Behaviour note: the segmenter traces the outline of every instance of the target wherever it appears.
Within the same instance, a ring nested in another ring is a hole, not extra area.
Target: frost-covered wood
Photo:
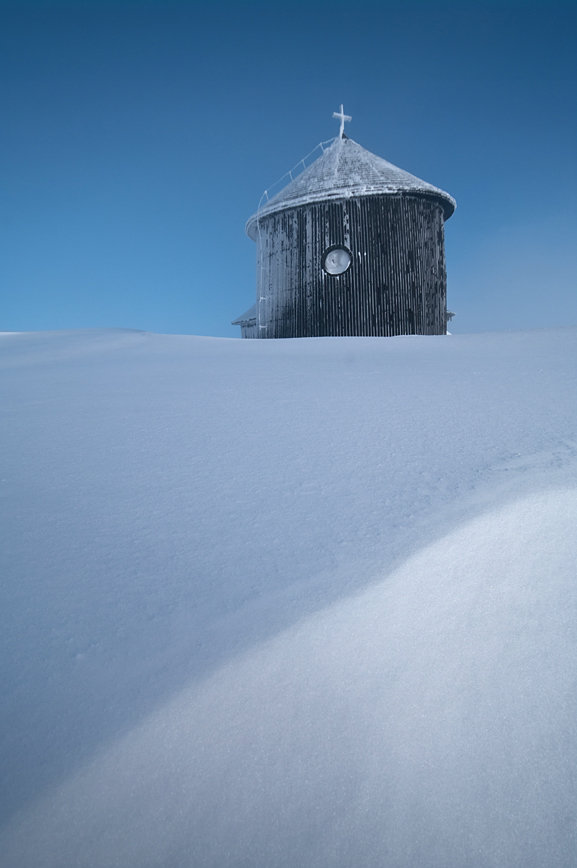
[[[457,204],[448,194],[375,155],[346,137],[339,138],[307,169],[269,201],[247,222],[247,234],[257,242],[257,298],[254,324],[240,323],[243,337],[276,338],[326,336],[389,336],[407,334],[446,334],[446,276],[444,246],[444,221],[452,215]],[[351,266],[342,274],[328,274],[323,265],[328,250],[340,246],[350,253]]]
[[[257,306],[260,338],[275,338],[330,336],[388,336],[404,334],[444,334],[446,330],[446,275],[444,253],[444,225],[442,209],[437,201],[416,197],[380,196],[315,203],[269,215],[261,221],[258,242]],[[329,275],[322,267],[323,253],[333,245],[341,245],[352,252],[351,267],[341,275]]]

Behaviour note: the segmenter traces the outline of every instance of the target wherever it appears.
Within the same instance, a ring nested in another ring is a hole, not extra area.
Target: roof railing
[[[289,183],[294,180],[317,159],[317,156],[311,159],[320,148],[322,153],[336,141],[337,137],[334,137],[326,141],[321,142],[308,154],[304,157],[291,169],[264,191],[260,198],[257,210],[257,216],[266,203],[267,203]]]

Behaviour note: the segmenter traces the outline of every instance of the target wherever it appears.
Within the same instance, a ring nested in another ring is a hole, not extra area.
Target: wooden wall
[[[385,336],[407,334],[446,334],[446,283],[443,209],[437,201],[423,197],[395,196],[376,196],[311,204],[269,215],[260,220],[257,242],[257,280],[258,338],[277,338],[325,336]],[[328,275],[322,267],[323,254],[331,245],[343,245],[352,252],[352,264],[346,273],[336,276]]]

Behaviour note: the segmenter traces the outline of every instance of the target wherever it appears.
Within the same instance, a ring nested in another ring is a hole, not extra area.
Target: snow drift
[[[444,338],[341,339],[253,342],[108,331],[4,336],[2,357],[6,427],[3,479],[6,535],[2,619],[8,677],[2,716],[4,801],[0,846],[10,866],[400,866],[570,866],[575,864],[575,523],[573,367],[574,331],[553,330]]]

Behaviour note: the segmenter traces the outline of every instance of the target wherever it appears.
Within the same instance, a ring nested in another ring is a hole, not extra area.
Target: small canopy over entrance
[[[257,338],[256,301],[244,314],[240,316],[231,323],[233,325],[240,325],[242,338]]]

